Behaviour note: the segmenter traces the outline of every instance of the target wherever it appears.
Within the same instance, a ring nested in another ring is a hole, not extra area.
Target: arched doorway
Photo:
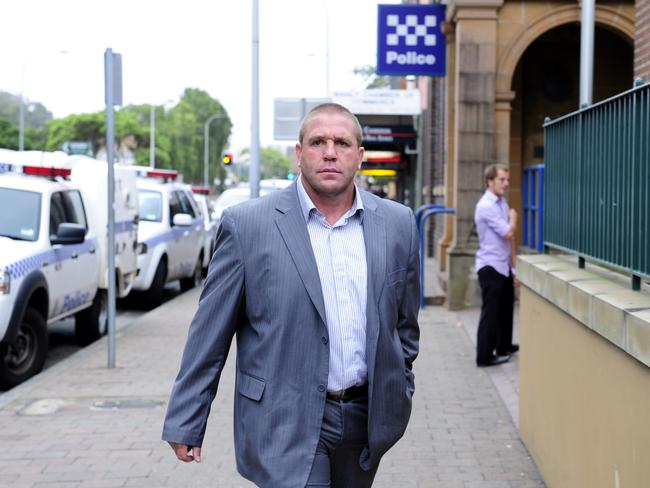
[[[520,213],[522,208],[521,181],[523,170],[526,166],[543,163],[544,153],[543,122],[545,117],[555,118],[575,111],[579,108],[580,48],[580,24],[568,23],[554,28],[541,35],[527,48],[519,60],[513,74],[511,88],[515,96],[511,103],[510,138],[509,158],[513,178],[509,201]],[[633,41],[613,30],[598,24],[595,31],[595,44],[593,102],[597,102],[631,88],[633,79]]]

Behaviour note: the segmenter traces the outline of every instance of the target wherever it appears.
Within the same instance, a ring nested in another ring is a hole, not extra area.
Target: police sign
[[[378,24],[377,75],[406,75],[445,76],[446,70],[446,50],[445,39],[440,28],[445,18],[445,5],[378,5]]]

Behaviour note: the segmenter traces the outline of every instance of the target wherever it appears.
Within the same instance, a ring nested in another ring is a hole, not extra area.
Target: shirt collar
[[[296,185],[302,213],[306,223],[309,219],[309,216],[312,210],[319,211],[307,193],[303,185],[302,177],[300,174]],[[360,192],[356,185],[354,185],[355,193],[355,197],[352,206],[345,215],[345,217],[350,217],[354,215],[358,212],[361,220],[363,220],[364,207]]]
[[[502,200],[503,199],[492,192],[488,189],[489,190],[486,190],[485,194],[490,201],[494,203],[498,202]]]

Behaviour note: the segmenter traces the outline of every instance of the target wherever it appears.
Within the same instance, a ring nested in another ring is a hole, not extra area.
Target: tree
[[[293,164],[290,159],[285,156],[282,152],[275,148],[271,147],[260,148],[261,179],[270,179],[274,178],[287,179],[289,173],[292,169]],[[242,157],[250,154],[250,148],[245,148],[241,153]]]
[[[105,112],[102,111],[90,114],[71,115],[62,119],[53,120],[48,127],[48,134],[46,150],[50,151],[59,150],[65,141],[86,141],[91,144],[93,153],[97,154],[100,148],[105,146],[105,135],[106,131]],[[127,110],[115,112],[115,138],[118,145],[128,138],[135,138],[137,145],[141,144],[146,132],[135,114]]]
[[[367,84],[366,89],[371,89],[390,88],[390,76],[381,76],[376,74],[376,68],[371,65],[363,65],[365,66],[355,67],[353,73],[362,77]]]
[[[181,172],[187,182],[198,183],[203,181],[204,169],[204,128],[206,120],[214,114],[222,114],[224,118],[218,118],[212,121],[209,128],[210,150],[209,181],[213,181],[220,164],[220,156],[230,136],[232,124],[226,111],[220,103],[203,90],[188,87],[184,92],[177,104],[167,111],[164,106],[141,105],[125,107],[122,111],[127,111],[133,114],[145,128],[142,137],[142,142],[136,151],[136,161],[140,164],[148,165],[150,146],[150,118],[151,110],[155,110],[155,145],[156,167],[173,168]]]
[[[13,149],[18,149],[18,128],[9,121],[3,118],[0,118],[0,147],[4,148]]]
[[[26,99],[24,101],[25,105],[24,118],[25,128],[43,129],[52,118],[52,114],[45,106],[38,102],[32,102]],[[0,116],[18,126],[19,122],[20,105],[21,101],[20,97],[7,92],[0,91]]]

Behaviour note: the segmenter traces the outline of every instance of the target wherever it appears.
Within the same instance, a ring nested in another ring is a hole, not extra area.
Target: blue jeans
[[[368,444],[368,400],[365,396],[345,402],[339,402],[328,398],[326,401],[320,436],[310,474],[307,483],[306,487],[359,488],[370,487],[374,479],[378,466],[374,466],[370,471],[364,471],[359,464],[359,458],[362,451]]]

